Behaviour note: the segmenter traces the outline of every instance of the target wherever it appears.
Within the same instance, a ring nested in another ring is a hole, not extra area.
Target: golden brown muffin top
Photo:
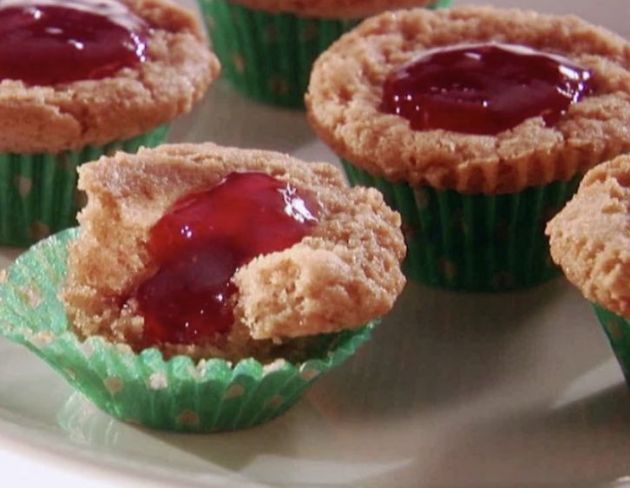
[[[504,10],[487,7],[463,7],[434,11],[419,9],[383,14],[367,20],[335,43],[315,64],[306,98],[309,119],[317,134],[342,157],[375,175],[394,181],[406,181],[414,185],[427,184],[439,189],[447,188],[469,193],[507,193],[557,180],[568,180],[574,175],[630,149],[630,44],[619,36],[572,16],[554,16],[519,10]],[[525,45],[541,51],[563,55],[577,64],[592,71],[595,93],[572,105],[554,126],[546,127],[541,117],[530,118],[512,129],[491,136],[466,134],[443,130],[417,131],[410,129],[408,119],[380,112],[383,85],[389,74],[418,57],[424,50],[441,46],[488,41]]]
[[[428,7],[436,4],[438,0],[230,0],[234,3],[243,5],[253,9],[270,12],[289,13],[308,17],[331,18],[344,18],[348,19],[363,18],[388,10],[415,7]]]
[[[0,151],[24,153],[48,152],[52,153],[70,149],[78,149],[87,145],[99,145],[130,138],[148,131],[190,110],[193,104],[201,98],[208,86],[219,75],[219,64],[215,56],[208,50],[205,37],[193,14],[167,0],[121,0],[136,14],[147,21],[153,28],[148,38],[148,60],[136,66],[122,69],[113,76],[95,80],[84,80],[50,86],[31,86],[17,80],[4,80],[0,82]]]
[[[78,217],[81,227],[80,235],[69,247],[68,276],[63,298],[70,319],[80,336],[102,335],[116,342],[134,343],[141,335],[144,321],[132,299],[120,306],[120,297],[132,296],[139,285],[156,271],[147,249],[149,230],[174,203],[183,196],[215,185],[233,171],[262,171],[315,195],[321,206],[318,222],[310,235],[288,249],[259,257],[237,270],[232,280],[237,287],[234,326],[223,345],[182,346],[164,345],[165,354],[182,353],[195,357],[216,356],[233,359],[252,355],[263,356],[282,339],[355,328],[389,311],[405,283],[399,264],[405,253],[399,215],[386,206],[380,193],[372,189],[347,187],[338,169],[326,163],[304,163],[280,153],[219,147],[213,144],[181,144],[140,150],[137,155],[120,153],[80,167],[79,188],[88,193],[88,204]]]
[[[568,279],[581,290],[586,298],[626,318],[630,318],[630,155],[623,155],[588,172],[581,184],[578,192],[562,211],[548,224],[546,231],[550,238],[552,256],[555,262],[561,266]]]

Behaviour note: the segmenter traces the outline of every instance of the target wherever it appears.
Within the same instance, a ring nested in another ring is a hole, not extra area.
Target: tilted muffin
[[[356,25],[360,19],[390,9],[413,7],[428,7],[435,8],[449,5],[452,0],[307,0],[199,0],[213,45],[224,67],[225,76],[242,92],[258,100],[278,105],[292,107],[302,107],[312,65],[318,55],[346,31]]]
[[[551,253],[555,262],[560,266],[569,280],[580,289],[586,298],[593,303],[601,323],[622,366],[626,378],[630,380],[630,156],[624,155],[590,170],[583,180],[576,195],[558,215],[549,222],[546,231],[550,238]]]
[[[476,7],[463,7],[434,12],[418,9],[372,17],[334,44],[315,64],[306,100],[309,119],[317,134],[343,158],[350,182],[379,187],[388,202],[402,213],[408,248],[407,274],[430,285],[469,290],[500,290],[532,285],[553,277],[557,271],[550,258],[544,231],[545,222],[559,210],[574,191],[585,170],[630,149],[630,44],[620,37],[573,17],[550,16],[526,11]]]
[[[100,407],[117,416],[160,428],[192,430],[220,430],[250,426],[275,416],[293,404],[311,381],[349,356],[369,335],[370,323],[390,310],[405,281],[399,266],[405,251],[399,215],[384,204],[381,194],[372,189],[346,187],[339,170],[325,163],[307,164],[277,153],[220,147],[212,144],[168,145],[155,149],[142,149],[135,155],[120,153],[80,167],[79,187],[88,194],[88,203],[79,216],[80,233],[52,237],[24,255],[11,270],[0,299],[12,306],[0,308],[1,333],[32,347],[63,372]],[[40,270],[54,268],[63,260],[61,272],[39,275]],[[180,412],[194,411],[192,426]],[[33,310],[33,295],[44,295]],[[51,347],[61,348],[51,357],[48,353]]]
[[[0,208],[0,244],[23,245],[74,224],[77,209],[76,166],[118,149],[134,151],[141,145],[150,146],[160,143],[166,136],[168,122],[189,110],[219,73],[219,62],[206,46],[206,40],[193,14],[166,0],[74,0],[70,2],[43,0],[7,0],[0,5],[0,154],[2,197]]]

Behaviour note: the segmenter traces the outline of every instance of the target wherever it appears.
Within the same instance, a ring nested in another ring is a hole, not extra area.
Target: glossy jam
[[[30,85],[50,85],[80,80],[104,78],[113,74],[123,67],[130,67],[146,60],[148,26],[124,5],[115,0],[2,0],[0,4],[0,79],[21,80]]]
[[[149,252],[159,265],[157,272],[139,287],[136,297],[145,320],[143,346],[157,345],[162,343],[191,344],[212,342],[230,330],[233,322],[232,297],[235,291],[231,279],[238,268],[257,256],[288,248],[308,234],[316,222],[318,204],[306,194],[266,174],[249,172],[230,174],[218,185],[206,191],[189,196],[177,202],[171,210],[159,220],[150,233]]]
[[[554,125],[571,104],[577,102],[590,92],[591,73],[560,56],[546,54],[521,46],[491,43],[487,44],[464,45],[427,51],[418,59],[389,76],[385,83],[381,108],[383,112],[399,115],[409,120],[412,129],[419,130],[443,129],[462,133],[493,135],[512,128],[531,117],[542,116],[547,126]]]

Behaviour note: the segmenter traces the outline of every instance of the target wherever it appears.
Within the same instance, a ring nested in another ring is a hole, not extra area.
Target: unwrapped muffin
[[[391,205],[401,212],[409,252],[405,268],[409,276],[435,286],[469,290],[501,290],[537,284],[557,274],[549,255],[543,226],[570,198],[586,170],[630,149],[630,44],[619,36],[575,18],[546,15],[526,11],[476,7],[463,7],[434,12],[418,9],[377,16],[366,21],[334,44],[315,64],[307,97],[308,117],[317,134],[342,157],[350,182],[378,187]]]
[[[385,205],[381,195],[373,189],[347,188],[339,171],[329,164],[301,162],[277,153],[202,145],[169,145],[154,149],[142,149],[135,155],[120,153],[80,167],[79,187],[88,194],[88,204],[79,216],[80,230],[42,242],[14,264],[0,298],[11,306],[0,309],[4,334],[34,348],[102,408],[119,417],[159,428],[194,430],[223,430],[253,425],[279,414],[295,402],[311,381],[349,356],[368,337],[372,322],[390,310],[405,281],[399,267],[405,251],[399,216]]]

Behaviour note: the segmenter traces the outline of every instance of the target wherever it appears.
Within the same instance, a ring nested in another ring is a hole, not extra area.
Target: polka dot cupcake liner
[[[593,304],[595,312],[601,324],[620,365],[627,383],[630,385],[630,319],[625,318],[614,313],[604,308],[597,304]]]
[[[401,213],[408,252],[404,267],[405,272],[410,278],[431,286],[465,291],[499,291],[529,287],[546,281],[558,275],[559,271],[551,259],[548,242],[544,232],[546,223],[558,212],[577,190],[581,176],[577,176],[566,182],[554,182],[545,186],[532,187],[518,193],[494,195],[464,194],[449,190],[440,191],[427,187],[414,188],[405,183],[394,183],[375,177],[344,160],[343,166],[351,184],[375,187],[383,193],[388,204]]]
[[[82,204],[82,195],[78,193],[76,187],[77,175],[76,168],[82,163],[94,160],[105,154],[110,154],[118,150],[135,153],[140,146],[153,147],[164,141],[168,132],[168,126],[161,126],[151,132],[123,141],[118,141],[102,146],[88,146],[80,150],[51,154],[42,153],[30,154],[0,153],[0,245],[6,245],[23,247],[56,232],[76,225],[76,215]]]
[[[357,25],[360,20],[338,19],[323,19],[299,16],[287,13],[271,13],[242,6],[228,0],[199,0],[213,48],[221,62],[223,74],[239,91],[256,100],[275,105],[302,109],[312,66],[317,57],[344,33]],[[442,7],[450,4],[452,0],[440,0],[435,7]]]
[[[369,339],[374,323],[357,330],[320,336],[313,341],[312,349],[307,352],[309,359],[296,364],[280,359],[265,365],[253,359],[245,359],[235,364],[219,359],[203,360],[196,363],[184,355],[165,360],[157,349],[147,349],[138,354],[125,345],[117,345],[95,336],[81,343],[70,329],[63,306],[58,297],[66,272],[67,244],[76,234],[76,229],[70,229],[40,242],[19,258],[3,277],[0,286],[0,335],[27,347],[45,361],[102,410],[121,420],[157,429],[190,432],[226,431],[251,427],[276,417],[292,406],[315,380],[350,357],[360,345]]]

